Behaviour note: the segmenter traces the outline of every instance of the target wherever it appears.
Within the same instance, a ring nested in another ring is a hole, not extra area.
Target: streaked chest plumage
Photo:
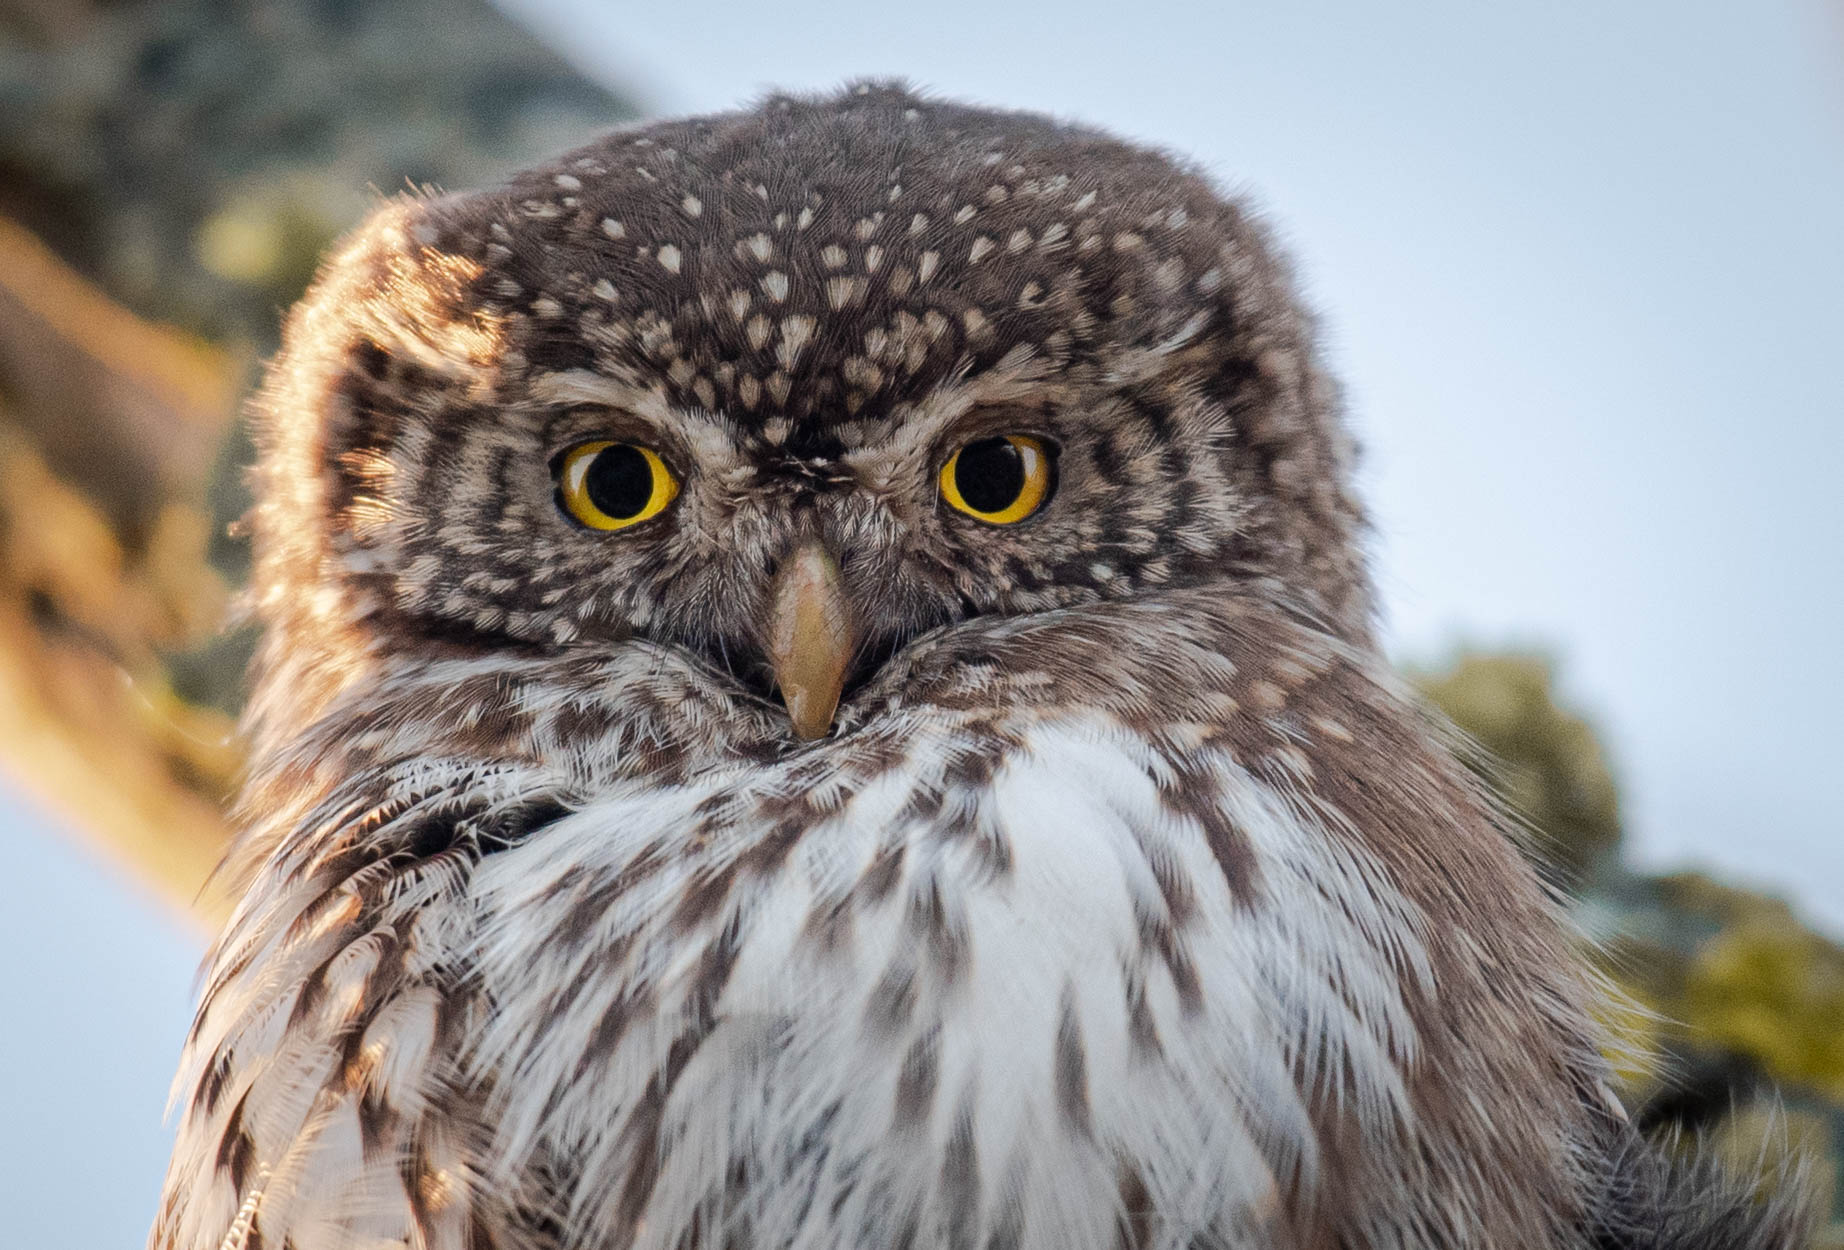
[[[1264,1244],[1254,1231],[1279,1215],[1279,1180],[1313,1170],[1312,1073],[1339,1068],[1353,1111],[1383,1139],[1408,1108],[1396,1065],[1415,1051],[1414,1027],[1395,983],[1417,952],[1380,950],[1382,934],[1412,934],[1421,924],[1372,862],[1332,849],[1326,835],[1224,759],[1214,761],[1225,815],[1249,842],[1242,866],[1213,857],[1203,827],[1160,797],[1161,757],[1108,716],[1047,715],[1003,727],[1015,745],[970,771],[953,733],[918,726],[882,775],[789,802],[786,774],[714,775],[665,792],[608,793],[480,871],[469,896],[480,917],[481,985],[499,1007],[476,1058],[522,1093],[494,1116],[506,1162],[543,1151],[571,1173],[579,1220],[610,1230],[610,1244],[667,1245],[694,1221],[739,1232],[742,1244],[860,1247],[910,1227],[921,1245],[1112,1246],[1130,1204],[1158,1210],[1159,1244]]]

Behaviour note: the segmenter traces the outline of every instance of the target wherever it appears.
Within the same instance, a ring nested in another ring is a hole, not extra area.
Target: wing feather
[[[249,892],[216,949],[174,1092],[184,1114],[151,1244],[154,1250],[243,1250],[287,1244],[298,1250],[333,1250],[381,1244],[448,1250],[478,1245],[482,1196],[474,1176],[479,1095],[461,1077],[457,1051],[482,1006],[460,959],[471,921],[465,893],[480,858],[513,843],[563,810],[538,776],[501,768],[484,770],[453,762],[450,786],[432,785],[432,761],[418,760],[399,773],[372,776],[370,796],[335,795],[283,828],[257,829],[245,854],[262,855]]]

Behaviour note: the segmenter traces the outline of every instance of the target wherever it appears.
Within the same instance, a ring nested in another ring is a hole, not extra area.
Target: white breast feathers
[[[916,1244],[1055,1250],[1110,1247],[1134,1220],[1146,1245],[1265,1245],[1282,1189],[1311,1192],[1317,1169],[1309,1095],[1330,1093],[1366,1140],[1398,1142],[1410,1113],[1400,1074],[1417,1046],[1400,985],[1428,975],[1417,937],[1423,923],[1357,848],[1220,754],[1200,754],[1243,851],[1226,856],[1198,821],[1162,798],[1163,758],[1113,720],[1091,714],[1021,722],[1001,760],[969,760],[952,729],[917,730],[905,761],[864,784],[796,794],[776,768],[709,776],[675,790],[616,790],[481,865],[469,893],[478,918],[478,971],[493,1011],[469,1061],[498,1090],[487,1121],[498,1123],[486,1169],[495,1187],[557,1186],[554,1210],[589,1243],[668,1248],[685,1228],[746,1233],[743,1245],[820,1247]]]

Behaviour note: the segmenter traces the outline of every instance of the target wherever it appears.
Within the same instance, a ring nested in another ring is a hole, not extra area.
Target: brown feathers
[[[1605,1089],[1592,986],[1551,903],[1376,649],[1348,439],[1285,270],[1244,208],[1171,159],[1074,126],[866,87],[615,134],[489,191],[393,203],[350,240],[297,311],[262,396],[255,604],[268,627],[249,721],[256,745],[236,868],[248,894],[217,948],[178,1089],[185,1114],[154,1246],[520,1248],[1012,1247],[1016,1250],[1764,1246],[1790,1245],[1798,1219],[1697,1189],[1632,1141]],[[671,501],[627,527],[592,529],[559,504],[559,468],[585,442],[640,446],[672,476]],[[940,475],[960,449],[1021,436],[1055,472],[1033,509],[1002,524],[943,501]],[[776,673],[839,704],[791,721]]]

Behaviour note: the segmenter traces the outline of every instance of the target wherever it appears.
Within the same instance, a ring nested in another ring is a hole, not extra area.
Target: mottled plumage
[[[154,1247],[1017,1247],[1647,1247],[1672,1169],[1632,1140],[1598,1058],[1592,987],[1550,902],[1375,645],[1348,443],[1288,275],[1245,210],[1169,159],[1088,130],[871,87],[617,133],[491,191],[393,202],[349,242],[296,313],[261,400],[256,606],[268,627],[248,722],[255,749],[235,867],[244,901],[217,948],[177,1089],[184,1118]],[[655,449],[679,488],[659,516],[614,533],[584,528],[559,507],[559,456],[595,438]],[[1053,449],[1055,490],[1028,520],[990,525],[944,505],[936,476],[959,447],[1013,433]],[[792,602],[847,612],[853,630],[830,734],[810,742],[775,696]],[[1738,1203],[1669,1245],[1789,1245],[1797,1215]]]

